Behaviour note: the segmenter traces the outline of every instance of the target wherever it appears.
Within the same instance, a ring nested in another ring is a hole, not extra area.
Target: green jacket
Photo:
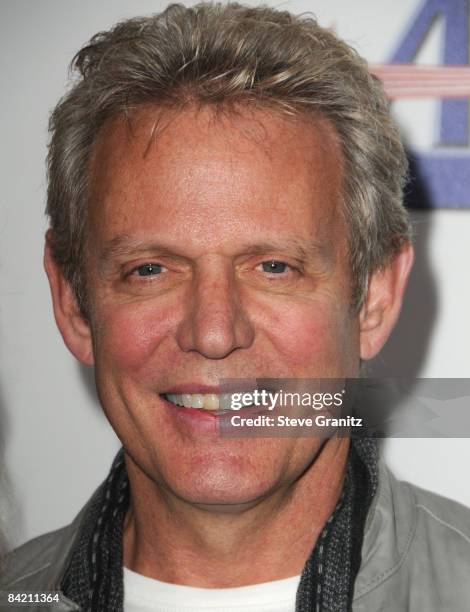
[[[355,583],[354,612],[468,612],[470,608],[470,510],[455,502],[409,484],[397,481],[385,466],[381,464],[378,490],[368,514],[363,544],[361,566]],[[11,553],[8,559],[7,570],[0,579],[0,592],[57,591],[70,552],[80,530],[85,507],[69,526],[31,540]],[[61,596],[60,602],[46,607],[28,606],[28,610],[63,612],[80,609],[73,602]],[[15,609],[2,603],[0,612]]]

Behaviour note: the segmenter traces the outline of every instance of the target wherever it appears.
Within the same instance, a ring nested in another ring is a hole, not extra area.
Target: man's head
[[[82,363],[95,364],[98,390],[103,407],[133,461],[148,477],[185,500],[200,503],[251,503],[298,477],[314,459],[320,442],[306,439],[223,440],[214,431],[214,417],[175,407],[167,396],[187,394],[189,403],[214,400],[200,395],[217,391],[221,378],[337,378],[358,376],[360,358],[368,359],[380,350],[396,321],[411,260],[408,221],[401,200],[407,161],[379,85],[369,74],[361,58],[311,19],[300,19],[267,8],[250,9],[235,5],[200,5],[194,8],[172,6],[159,16],[122,23],[110,32],[97,35],[75,58],[82,77],[53,113],[48,210],[51,220],[46,259],[58,324],[69,348]]]
[[[86,313],[87,292],[84,265],[87,230],[89,166],[95,141],[102,126],[113,116],[120,115],[131,118],[141,106],[152,104],[176,111],[192,105],[206,105],[218,111],[230,109],[239,104],[252,108],[274,109],[287,115],[302,116],[311,121],[320,116],[329,119],[339,139],[344,166],[342,201],[348,234],[354,305],[360,305],[366,293],[368,275],[387,261],[409,235],[408,219],[402,204],[402,190],[406,175],[407,163],[396,127],[391,120],[386,99],[379,83],[367,70],[366,64],[352,49],[310,18],[300,17],[268,8],[249,8],[234,4],[203,4],[190,8],[174,4],[158,15],[123,22],[110,31],[98,34],[76,55],[73,65],[79,78],[53,113],[50,126],[52,137],[49,158],[48,212],[52,228],[51,243],[55,257],[72,283]]]

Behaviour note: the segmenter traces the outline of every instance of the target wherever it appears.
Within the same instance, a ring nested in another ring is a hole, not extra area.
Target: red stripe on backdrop
[[[470,66],[432,66],[408,64],[395,64],[385,65],[370,65],[371,72],[381,80],[388,96],[392,99],[396,98],[411,97],[462,98],[470,97]]]

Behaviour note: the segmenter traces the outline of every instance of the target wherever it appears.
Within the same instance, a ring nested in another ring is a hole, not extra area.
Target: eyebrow
[[[247,254],[253,254],[253,255],[266,253],[274,251],[288,251],[298,258],[299,260],[306,261],[319,258],[327,262],[331,262],[334,258],[333,252],[327,245],[317,241],[311,240],[306,245],[303,241],[293,238],[282,240],[272,240],[251,245],[247,245],[243,252]]]
[[[157,253],[161,256],[166,255],[174,258],[177,257],[176,253],[169,247],[155,241],[147,242],[134,238],[127,234],[119,234],[107,242],[99,252],[99,268],[102,274],[107,274],[112,267],[113,262],[122,258],[130,256],[135,256],[143,253],[150,252]]]
[[[103,262],[107,262],[118,257],[147,251],[157,251],[163,253],[174,254],[171,249],[157,242],[145,242],[141,240],[133,238],[127,234],[119,234],[106,243],[100,254],[100,258]]]

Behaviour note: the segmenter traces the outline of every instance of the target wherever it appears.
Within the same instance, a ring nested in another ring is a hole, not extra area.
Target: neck
[[[126,453],[126,464],[131,490],[131,503],[124,525],[123,555],[125,566],[140,574],[166,582],[200,587],[215,588],[235,587],[277,580],[300,574],[328,518],[334,509],[341,492],[346,467],[349,442],[348,438],[330,438],[324,445],[312,464],[296,481],[280,488],[268,497],[247,508],[236,508],[231,512],[202,508],[183,501],[170,494],[145,475]]]

